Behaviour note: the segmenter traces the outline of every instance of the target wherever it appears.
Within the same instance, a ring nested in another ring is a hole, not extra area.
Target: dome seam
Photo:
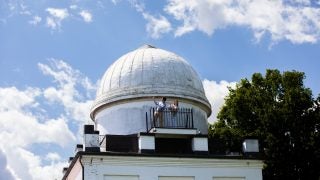
[[[141,65],[141,84],[144,85],[144,63],[143,65],[144,61],[144,56],[146,49],[144,49],[142,54]]]
[[[132,54],[132,53],[133,52],[129,53],[129,55],[125,57],[122,63],[119,76],[118,83],[118,87],[121,87],[121,81],[122,73],[124,65],[126,62],[128,58],[128,56]]]
[[[132,79],[132,71],[134,62],[137,54],[140,50],[136,50],[132,59],[131,65],[130,68],[130,73],[129,71],[130,77],[130,87],[132,85],[132,81],[131,83]]]
[[[111,90],[111,84],[114,72],[117,66],[120,62],[121,60],[120,61],[116,61],[116,63],[112,70],[112,71],[109,84],[109,90]],[[129,54],[126,54],[126,59],[128,55]]]
[[[151,61],[152,59],[151,64],[152,70],[155,71],[154,62],[154,58],[152,52],[153,51],[150,51]],[[155,78],[154,80],[155,76],[152,77],[152,82],[156,81],[155,80]]]
[[[178,78],[177,75],[178,77],[177,73],[173,73],[175,74],[174,79],[175,77],[175,82],[178,82]],[[176,72],[176,63],[174,63],[174,65],[172,67],[173,71]],[[174,61],[174,59],[175,58],[171,57],[171,60]]]
[[[104,73],[103,77],[102,81],[103,79],[102,83],[101,81],[102,87],[98,87],[100,88],[100,93],[103,94],[105,90],[105,84],[107,81],[108,74],[112,71],[111,70],[113,70],[113,68],[116,63],[115,61],[114,63],[112,63],[110,67],[110,68],[110,72],[109,69]]]

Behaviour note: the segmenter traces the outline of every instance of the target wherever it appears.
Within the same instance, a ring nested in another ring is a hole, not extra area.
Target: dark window
[[[169,154],[192,154],[191,141],[191,139],[189,138],[156,138],[155,141],[155,149],[156,153]]]
[[[106,149],[107,151],[122,152],[138,152],[138,138],[136,134],[134,135],[106,135]]]

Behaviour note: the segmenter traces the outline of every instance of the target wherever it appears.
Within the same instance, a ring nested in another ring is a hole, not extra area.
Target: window
[[[190,154],[192,153],[191,144],[191,139],[189,138],[156,138],[155,141],[155,147],[156,153],[173,154]]]
[[[191,176],[159,176],[158,180],[194,180],[195,178]]]
[[[213,180],[245,180],[245,178],[243,177],[213,177]]]
[[[104,180],[139,180],[139,176],[135,175],[105,175],[104,178]]]

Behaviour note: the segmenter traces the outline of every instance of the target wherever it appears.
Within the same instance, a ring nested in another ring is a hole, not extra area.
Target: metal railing
[[[192,129],[194,128],[193,117],[193,112],[192,108],[178,108],[178,109],[174,111],[169,108],[167,108],[162,111],[156,112],[156,108],[152,107],[149,111],[150,112],[146,112],[146,128],[147,132],[154,128],[166,128],[187,129]]]

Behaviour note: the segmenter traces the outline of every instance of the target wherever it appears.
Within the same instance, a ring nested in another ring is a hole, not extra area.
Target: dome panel
[[[131,73],[130,78],[134,80],[136,81],[131,81],[131,86],[136,86],[143,85],[143,80],[142,76],[143,68],[143,63],[144,51],[139,51],[136,56],[135,59],[136,63],[133,62],[132,65]]]
[[[115,88],[123,87],[127,87],[130,86],[131,82],[131,76],[132,66],[131,66],[134,56],[131,52],[126,58],[122,60],[121,67],[119,67],[120,71],[120,76],[118,76],[116,77],[119,82],[119,86]]]

